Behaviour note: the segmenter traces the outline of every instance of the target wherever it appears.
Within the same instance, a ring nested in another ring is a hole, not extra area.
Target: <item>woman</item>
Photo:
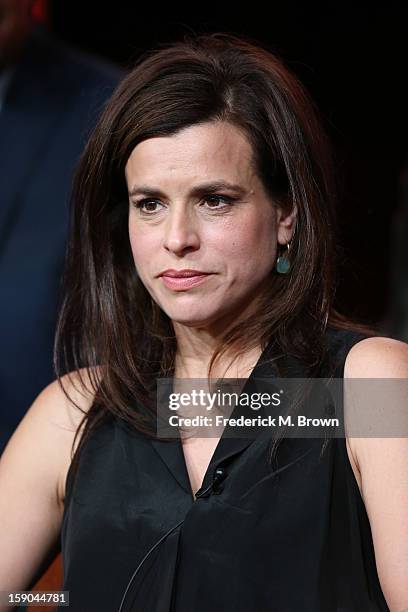
[[[64,393],[56,381],[39,395],[8,446],[1,461],[2,525],[1,589],[16,590],[31,584],[57,546],[61,530],[65,590],[69,590],[71,610],[134,610],[196,612],[210,609],[259,612],[405,610],[408,606],[407,440],[374,438],[293,439],[264,433],[254,439],[193,437],[168,441],[155,435],[156,415],[155,390],[159,379],[247,379],[247,390],[260,377],[404,378],[408,376],[408,345],[355,327],[334,310],[332,186],[326,144],[311,102],[296,78],[269,51],[226,34],[191,38],[145,55],[115,92],[87,146],[77,174],[65,296],[57,332],[56,365]]]

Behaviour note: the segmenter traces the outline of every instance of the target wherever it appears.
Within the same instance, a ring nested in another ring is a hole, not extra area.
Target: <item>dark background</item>
[[[337,178],[340,189],[339,215],[346,260],[342,267],[338,292],[338,305],[349,314],[366,322],[384,324],[389,307],[390,273],[392,266],[392,223],[396,218],[399,178],[408,154],[407,129],[407,28],[408,6],[404,3],[383,3],[377,7],[370,4],[327,3],[324,7],[306,2],[270,2],[263,7],[248,3],[244,9],[234,5],[193,2],[188,6],[140,2],[62,2],[54,0],[48,3],[46,16],[50,29],[63,39],[83,49],[130,67],[134,59],[145,49],[180,37],[187,32],[227,31],[247,36],[266,44],[281,56],[306,85],[317,103],[335,149]]]

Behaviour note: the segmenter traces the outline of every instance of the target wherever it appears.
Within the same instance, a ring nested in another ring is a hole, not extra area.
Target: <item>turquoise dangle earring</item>
[[[283,254],[278,257],[276,261],[276,271],[281,274],[285,274],[289,272],[291,267],[291,266],[288,255],[289,255],[290,243],[290,242],[286,244],[287,250],[284,254]]]

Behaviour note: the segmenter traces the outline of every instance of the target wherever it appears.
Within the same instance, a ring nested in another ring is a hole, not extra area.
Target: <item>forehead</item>
[[[141,176],[145,181],[159,176],[165,179],[182,174],[185,179],[210,178],[221,173],[223,177],[232,180],[249,180],[253,174],[252,159],[253,155],[251,145],[243,132],[236,127],[226,122],[214,122],[188,127],[171,136],[151,138],[142,142],[137,145],[130,156],[126,166],[126,179],[134,181]]]

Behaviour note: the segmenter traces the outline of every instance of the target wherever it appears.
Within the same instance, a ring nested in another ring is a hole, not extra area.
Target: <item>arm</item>
[[[383,438],[349,438],[351,451],[361,478],[361,491],[371,526],[378,574],[383,592],[391,612],[408,612],[408,438]],[[408,379],[408,344],[387,338],[368,338],[356,344],[347,355],[344,378],[397,378]],[[406,414],[408,422],[408,405],[403,405],[402,409]]]
[[[0,460],[0,591],[29,590],[45,570],[59,549],[60,526],[62,518],[65,477],[70,462],[72,442],[83,413],[70,404],[56,380],[43,390],[33,403],[10,440]],[[75,399],[84,411],[91,403],[91,396],[75,392]],[[67,391],[73,390],[67,381]]]

